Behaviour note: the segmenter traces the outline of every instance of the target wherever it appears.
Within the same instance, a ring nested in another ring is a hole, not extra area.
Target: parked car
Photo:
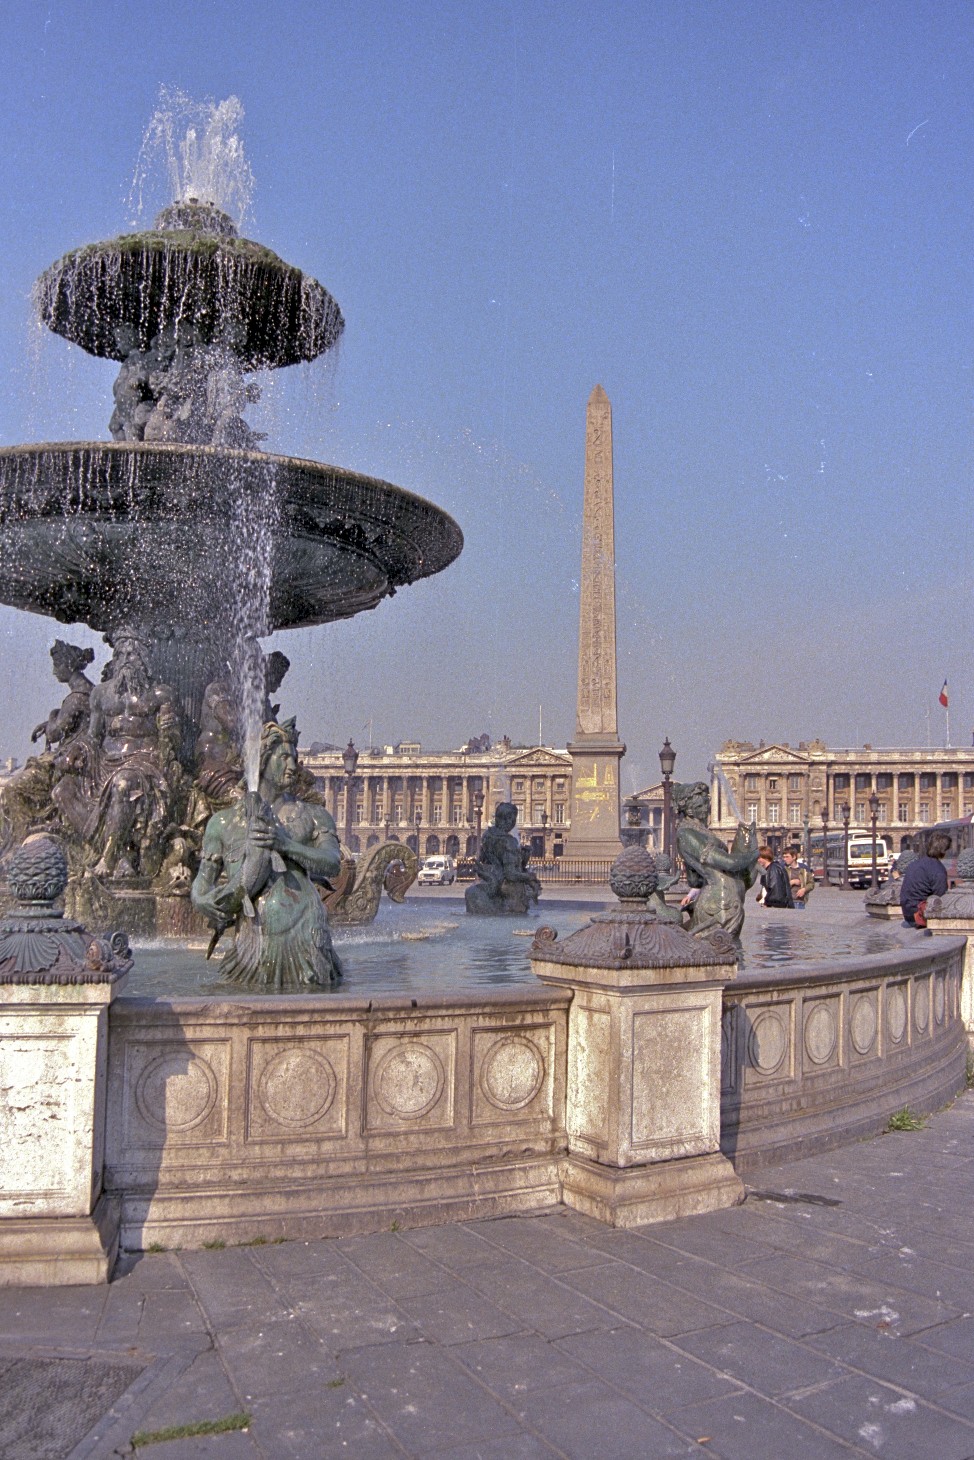
[[[438,855],[427,857],[424,861],[418,874],[418,884],[451,885],[456,879],[456,866],[454,860],[451,856]]]

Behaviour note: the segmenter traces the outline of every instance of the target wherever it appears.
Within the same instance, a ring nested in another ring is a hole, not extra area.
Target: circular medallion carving
[[[946,988],[944,975],[936,974],[934,981],[934,990],[933,1001],[935,1022],[939,1025],[943,1025],[946,1011]]]
[[[766,1075],[773,1074],[783,1062],[787,1051],[788,1043],[787,1033],[781,1016],[771,1011],[764,1011],[755,1018],[749,1031],[748,1044],[749,1063],[760,1073]]]
[[[830,1059],[835,1050],[837,1041],[837,1031],[836,1022],[832,1009],[824,1003],[817,1003],[805,1020],[804,1027],[804,1044],[807,1055],[812,1062],[819,1065],[824,1064]]]
[[[929,1026],[930,1008],[930,994],[929,979],[916,982],[914,992],[914,1018],[916,1027],[919,1032],[925,1032]]]
[[[334,1069],[329,1060],[318,1051],[295,1047],[282,1050],[267,1062],[260,1074],[257,1091],[261,1106],[274,1121],[291,1128],[302,1128],[313,1124],[330,1109],[336,1095],[337,1081]]]
[[[514,1110],[523,1108],[535,1098],[542,1086],[545,1074],[545,1062],[540,1052],[534,1044],[522,1037],[507,1037],[499,1040],[490,1048],[482,1063],[479,1079],[480,1087],[486,1099],[499,1110]]]
[[[889,1037],[893,1043],[899,1043],[905,1034],[907,1021],[907,1010],[906,999],[903,987],[898,985],[888,990],[887,999],[887,1014]]]
[[[158,1055],[147,1064],[136,1082],[135,1101],[140,1114],[147,1124],[160,1131],[183,1132],[199,1126],[212,1111],[216,1103],[218,1086],[216,1077],[210,1064],[200,1057],[170,1052]]]
[[[430,1111],[438,1101],[442,1092],[445,1078],[442,1064],[435,1052],[427,1045],[416,1041],[388,1050],[376,1064],[372,1082],[374,1095],[379,1105],[387,1114],[406,1119],[417,1119]]]
[[[877,1031],[877,1018],[875,1004],[871,995],[860,995],[854,1003],[850,1021],[850,1033],[853,1046],[859,1054],[864,1055],[873,1047]]]

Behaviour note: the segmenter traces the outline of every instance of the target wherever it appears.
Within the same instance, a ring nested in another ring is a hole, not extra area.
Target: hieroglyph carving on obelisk
[[[610,401],[600,384],[592,392],[587,405],[580,606],[577,716],[575,741],[568,746],[573,766],[571,826],[566,854],[578,858],[613,858],[621,849],[619,834],[619,765],[626,748],[617,735],[615,586],[612,423]]]
[[[587,405],[584,488],[577,711],[576,735],[617,735],[615,583],[612,430],[611,406],[602,385],[595,385]]]

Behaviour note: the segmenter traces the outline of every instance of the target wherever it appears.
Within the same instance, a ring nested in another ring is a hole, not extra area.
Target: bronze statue
[[[333,819],[324,808],[296,799],[293,790],[297,774],[296,732],[293,719],[281,725],[268,721],[261,734],[259,786],[232,806],[213,815],[204,834],[200,869],[192,886],[192,903],[214,928],[210,954],[224,931],[233,927],[234,944],[221,963],[221,976],[249,986],[278,991],[306,986],[327,986],[342,979],[342,968],[332,945],[325,910],[315,883],[324,884],[339,871],[339,843]]]
[[[500,803],[496,809],[494,823],[484,834],[479,859],[474,866],[479,880],[465,891],[466,912],[477,915],[524,915],[539,898],[542,885],[527,869],[530,853],[528,848],[522,848],[512,832],[517,819],[517,808],[511,803]]]
[[[744,920],[744,897],[753,880],[758,851],[756,828],[739,825],[730,851],[709,827],[710,795],[707,783],[674,783],[673,804],[679,818],[677,830],[677,851],[684,864],[688,885],[700,891],[690,906],[688,930],[695,935],[706,935],[716,928],[723,928],[734,937],[739,936]]]
[[[100,758],[100,790],[84,834],[98,858],[92,870],[96,876],[123,878],[138,875],[151,878],[158,872],[163,856],[165,830],[175,818],[174,803],[183,779],[177,756],[180,740],[179,716],[172,690],[167,685],[152,682],[140,640],[130,629],[116,634],[109,676],[91,691],[88,737]]]
[[[94,651],[57,639],[50,651],[54,677],[68,688],[65,698],[31,733],[32,743],[44,738],[45,748],[41,753],[28,759],[25,765],[12,776],[0,793],[0,840],[5,847],[22,841],[30,828],[46,824],[56,831],[56,814],[62,811],[59,799],[60,783],[76,752],[77,743],[88,723],[90,712],[90,695],[95,687],[83,671],[94,659]]]

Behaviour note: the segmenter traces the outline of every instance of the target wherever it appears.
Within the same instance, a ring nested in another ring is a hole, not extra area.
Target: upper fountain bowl
[[[39,318],[47,327],[96,356],[123,361],[133,348],[148,349],[153,339],[168,332],[178,340],[191,334],[193,344],[226,343],[247,369],[274,368],[312,360],[333,346],[345,327],[339,305],[322,285],[260,244],[238,236],[233,219],[212,204],[190,198],[171,205],[157,217],[153,229],[82,247],[66,254],[39,277],[33,290]]]

